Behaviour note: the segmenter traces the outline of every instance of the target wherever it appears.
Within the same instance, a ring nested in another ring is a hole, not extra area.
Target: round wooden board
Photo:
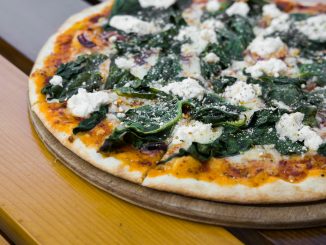
[[[217,202],[198,199],[152,189],[141,186],[114,176],[96,168],[76,155],[61,144],[45,127],[35,114],[30,111],[31,120],[40,138],[51,152],[65,165],[78,175],[99,188],[111,194],[128,202],[153,211],[184,219],[198,222],[231,227],[267,229],[279,229],[302,228],[321,226],[326,224],[326,201],[307,203],[279,205],[243,205]]]

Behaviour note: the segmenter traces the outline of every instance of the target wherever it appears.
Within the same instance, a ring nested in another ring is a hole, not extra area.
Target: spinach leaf
[[[247,3],[249,5],[250,9],[249,15],[253,17],[255,17],[262,14],[262,9],[264,5],[268,4],[268,1],[266,0],[248,0]]]
[[[322,61],[317,61],[311,64],[302,64],[300,67],[300,72],[302,77],[307,79],[312,78],[316,78],[316,81],[317,85],[321,86],[325,86],[326,84],[326,75],[325,77],[326,71],[326,60],[320,60]]]
[[[99,110],[92,113],[91,114],[89,118],[85,119],[79,123],[79,125],[73,129],[73,134],[78,134],[76,133],[88,131],[92,129],[104,119],[106,118],[106,115],[108,111],[108,106],[106,105],[102,105]]]
[[[98,70],[101,63],[105,61],[108,57],[104,55],[100,54],[94,54],[90,55],[86,55],[80,56],[74,61],[69,62],[65,64],[60,65],[56,73],[63,78],[62,86],[57,85],[53,85],[49,83],[42,89],[42,93],[46,95],[48,100],[57,99],[62,102],[68,99],[73,95],[77,93],[79,88],[83,88],[90,92],[100,88],[102,84],[102,78]]]
[[[73,61],[60,65],[56,73],[56,75],[60,76],[64,79],[69,80],[73,78],[77,75],[83,72],[91,72],[95,70],[98,70],[100,64],[104,62],[104,61],[109,58],[105,55],[101,54],[93,54],[89,55],[82,55],[78,57],[75,61]]]
[[[158,61],[155,66],[152,67],[147,74],[144,79],[149,82],[155,81],[162,80],[165,82],[171,81],[177,77],[181,70],[181,67],[178,56],[177,56],[173,54],[169,54],[167,55],[162,55],[160,56]]]
[[[223,76],[216,79],[215,78],[212,82],[213,88],[215,93],[220,93],[224,92],[224,89],[228,86],[230,86],[234,84],[237,80],[237,78],[228,76]]]
[[[138,0],[115,0],[110,14],[110,18],[111,18],[116,15],[133,15],[135,14],[142,9],[140,5]]]
[[[204,52],[201,55],[201,71],[205,79],[216,79],[220,73],[221,69],[226,69],[232,62],[234,60],[242,60],[244,51],[247,47],[254,37],[252,27],[248,19],[238,15],[230,17],[225,17],[225,28],[221,30],[217,33],[217,37],[218,41],[216,43],[208,45]],[[220,58],[219,62],[212,64],[206,63],[203,58],[209,53],[214,53]]]
[[[320,146],[318,150],[318,154],[323,155],[321,156],[326,156],[326,143],[324,143],[321,145]]]
[[[214,94],[207,94],[204,98],[201,103],[195,102],[197,101],[192,101],[193,107],[191,111],[191,117],[196,120],[200,121],[204,123],[211,124],[215,127],[216,126],[225,125],[225,123],[231,123],[229,124],[235,123],[236,126],[235,121],[239,120],[239,114],[241,111],[245,111],[245,108],[229,104],[223,99]]]
[[[275,124],[280,118],[283,113],[282,114],[283,111],[279,109],[264,109],[256,111],[255,111],[253,115],[250,119],[250,121],[248,124],[248,126],[254,128],[264,126],[274,126]]]
[[[136,132],[144,134],[152,134],[160,132],[174,125],[181,118],[182,114],[182,108],[183,102],[174,100],[172,101],[164,102],[154,105],[146,105],[135,109],[131,109],[126,112],[126,116],[119,119],[123,121],[125,127],[133,130]]]
[[[123,122],[123,126],[117,128],[110,137],[106,139],[100,150],[103,151],[109,151],[120,147],[129,143],[133,144],[134,147],[138,148],[145,147],[146,145],[155,143],[162,145],[164,140],[170,135],[173,127],[182,116],[182,106],[183,102],[174,100],[175,101],[162,102],[156,105],[146,105],[135,109],[131,109],[126,112],[126,116],[119,119]]]
[[[304,118],[303,123],[312,127],[316,127],[318,124],[316,117],[317,111],[317,107],[313,105],[308,104],[304,104],[297,108],[297,110],[295,111],[303,113],[305,115]]]
[[[137,98],[141,98],[148,99],[150,100],[159,98],[162,99],[173,99],[173,97],[157,89],[145,86],[141,86],[136,88],[130,87],[124,87],[116,89],[115,91],[118,95],[126,97]]]
[[[284,32],[276,32],[270,35],[273,36],[279,36],[282,40],[284,42],[290,47],[293,47],[301,49],[301,52],[303,56],[308,57],[313,57],[315,51],[319,51],[324,50],[326,49],[326,42],[313,41],[311,40],[305,35],[298,30],[295,26],[294,22],[290,24],[290,26],[289,30]]]
[[[154,150],[158,150],[167,151],[167,146],[165,142],[164,142],[171,133],[171,127],[161,132],[153,134],[146,135],[138,133],[129,128],[121,127],[115,129],[113,133],[106,139],[100,149],[100,151],[105,152],[111,152],[118,149],[123,146],[132,144],[136,149]]]
[[[114,59],[111,62],[110,66],[109,75],[106,82],[104,86],[105,89],[112,89],[122,87],[127,83],[134,82],[140,82],[138,78],[134,77],[129,71],[122,69],[121,69],[115,64]]]

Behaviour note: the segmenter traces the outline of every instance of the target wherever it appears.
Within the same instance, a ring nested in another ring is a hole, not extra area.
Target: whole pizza
[[[281,203],[320,200],[326,198],[326,10],[323,4],[305,4],[286,0],[273,2],[257,0],[240,1],[194,0],[116,0],[103,3],[71,17],[47,43],[40,53],[29,79],[29,92],[30,106],[46,127],[62,144],[94,166],[111,174],[147,187],[209,200],[242,203]]]

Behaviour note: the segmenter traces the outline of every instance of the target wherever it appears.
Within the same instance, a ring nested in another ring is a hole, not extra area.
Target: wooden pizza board
[[[183,219],[210,224],[232,227],[266,229],[284,229],[303,228],[321,226],[326,224],[326,201],[294,204],[276,205],[243,205],[217,202],[188,197],[180,195],[156,190],[141,186],[111,175],[93,166],[79,157],[61,144],[45,127],[35,114],[30,110],[31,120],[40,138],[51,152],[66,166],[78,175],[92,184],[105,191],[115,196],[138,206],[154,211]]]

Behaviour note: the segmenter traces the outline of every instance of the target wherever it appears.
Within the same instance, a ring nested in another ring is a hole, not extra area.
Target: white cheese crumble
[[[210,124],[205,124],[201,122],[193,120],[186,124],[184,125],[179,123],[175,128],[172,135],[173,138],[171,144],[174,145],[181,145],[182,148],[186,149],[190,147],[193,142],[195,142],[203,144],[207,144],[212,142],[219,137],[222,133],[222,128],[220,128],[212,129],[212,125]]]
[[[159,8],[167,9],[168,8],[176,2],[176,0],[139,0],[139,2],[142,8],[146,8],[150,7]]]
[[[201,5],[197,4],[192,4],[191,6],[183,11],[182,16],[185,20],[188,25],[200,25],[201,21],[201,18],[203,14],[203,10]]]
[[[176,40],[182,41],[188,39],[190,39],[192,43],[190,44],[184,44],[181,46],[186,46],[194,52],[198,54],[200,54],[206,47],[209,43],[213,43],[217,41],[217,37],[214,29],[212,28],[202,28],[202,29],[195,26],[189,26],[182,28],[179,32],[178,37],[177,35]]]
[[[260,34],[267,35],[271,34],[277,31],[279,32],[283,32],[288,31],[288,30],[290,26],[289,15],[285,13],[282,13],[279,17],[275,18],[271,21],[271,23],[268,28],[264,29]]]
[[[210,52],[212,53],[208,53],[204,58],[204,61],[207,63],[212,63],[210,64],[216,63],[221,59],[216,55],[217,54]]]
[[[259,97],[262,93],[261,88],[258,84],[247,84],[246,82],[238,80],[233,85],[229,86],[226,87],[224,93],[223,92],[223,97],[227,99],[230,103],[235,104],[250,102],[250,101],[258,99],[258,95]]]
[[[221,72],[221,75],[224,76],[232,76],[237,78],[240,80],[245,80],[248,78],[243,74],[243,70],[247,67],[250,66],[244,61],[232,61],[232,62],[231,66]]]
[[[274,19],[275,18],[276,18],[282,15],[282,11],[274,4],[268,4],[263,6],[263,16],[267,16]]]
[[[326,14],[322,14],[315,16],[311,17],[306,20],[302,21],[296,23],[296,28],[302,33],[307,36],[310,40],[317,41],[326,41]]]
[[[200,60],[196,53],[192,53],[187,50],[190,47],[186,45],[184,46],[182,46],[182,57],[180,60],[181,67],[182,69],[180,74],[178,74],[182,77],[190,77],[198,79],[201,79],[201,73]]]
[[[62,86],[63,79],[62,77],[58,75],[54,75],[49,81],[50,84],[56,86],[61,86],[62,88],[63,84]]]
[[[285,73],[288,67],[287,66],[283,61],[279,59],[271,58],[272,59],[259,61],[255,64],[256,65],[246,68],[246,72],[251,74],[254,78],[257,78],[265,74],[270,75],[276,77],[280,76],[281,74]]]
[[[226,12],[229,16],[236,15],[247,16],[250,10],[250,9],[247,3],[243,2],[234,2],[226,11]]]
[[[72,96],[67,102],[67,107],[70,112],[75,116],[84,118],[89,116],[92,112],[99,110],[100,106],[106,104],[110,103],[117,99],[117,95],[113,93],[111,94],[108,93],[103,91],[100,91],[92,93],[87,92],[84,88],[78,88],[78,93]]]
[[[265,159],[269,161],[265,161],[267,162],[278,163],[281,159],[282,158],[279,152],[275,149],[274,145],[258,145],[256,146],[255,146],[251,149],[240,154],[235,156],[227,157],[226,159],[233,163],[237,163],[242,164],[245,162],[254,161],[260,160],[260,161]]]
[[[134,59],[131,55],[127,55],[127,57],[119,57],[115,59],[115,64],[121,69],[130,70],[130,73],[136,77],[140,79],[143,79],[151,68],[153,66],[157,63],[158,57],[158,53],[156,52],[152,52],[148,57],[144,57],[144,63],[142,64],[137,64]]]
[[[206,3],[206,8],[208,12],[215,12],[219,10],[221,6],[221,4],[216,0],[209,0],[207,4]]]
[[[136,33],[140,35],[143,35],[157,33],[160,31],[160,28],[153,23],[151,22],[147,22],[139,19],[133,16],[127,15],[116,15],[115,17],[114,15],[110,21],[110,25],[115,28],[123,31],[127,33]]]
[[[294,142],[298,141],[302,141],[306,147],[312,150],[316,151],[323,142],[322,138],[314,131],[308,126],[303,125],[304,114],[299,112],[288,114],[283,114],[279,121],[276,124],[276,130],[281,139],[287,138]]]
[[[161,88],[161,90],[167,93],[171,93],[180,97],[184,99],[189,99],[196,98],[200,100],[204,98],[203,97],[205,93],[205,88],[204,88],[200,85],[198,81],[191,78],[187,78],[180,82],[174,82],[167,85]]]
[[[263,58],[267,58],[281,50],[286,48],[286,46],[279,37],[274,38],[272,37],[264,38],[260,36],[260,37],[255,38],[250,44],[248,48],[248,50],[252,53],[256,54],[261,57]]]

